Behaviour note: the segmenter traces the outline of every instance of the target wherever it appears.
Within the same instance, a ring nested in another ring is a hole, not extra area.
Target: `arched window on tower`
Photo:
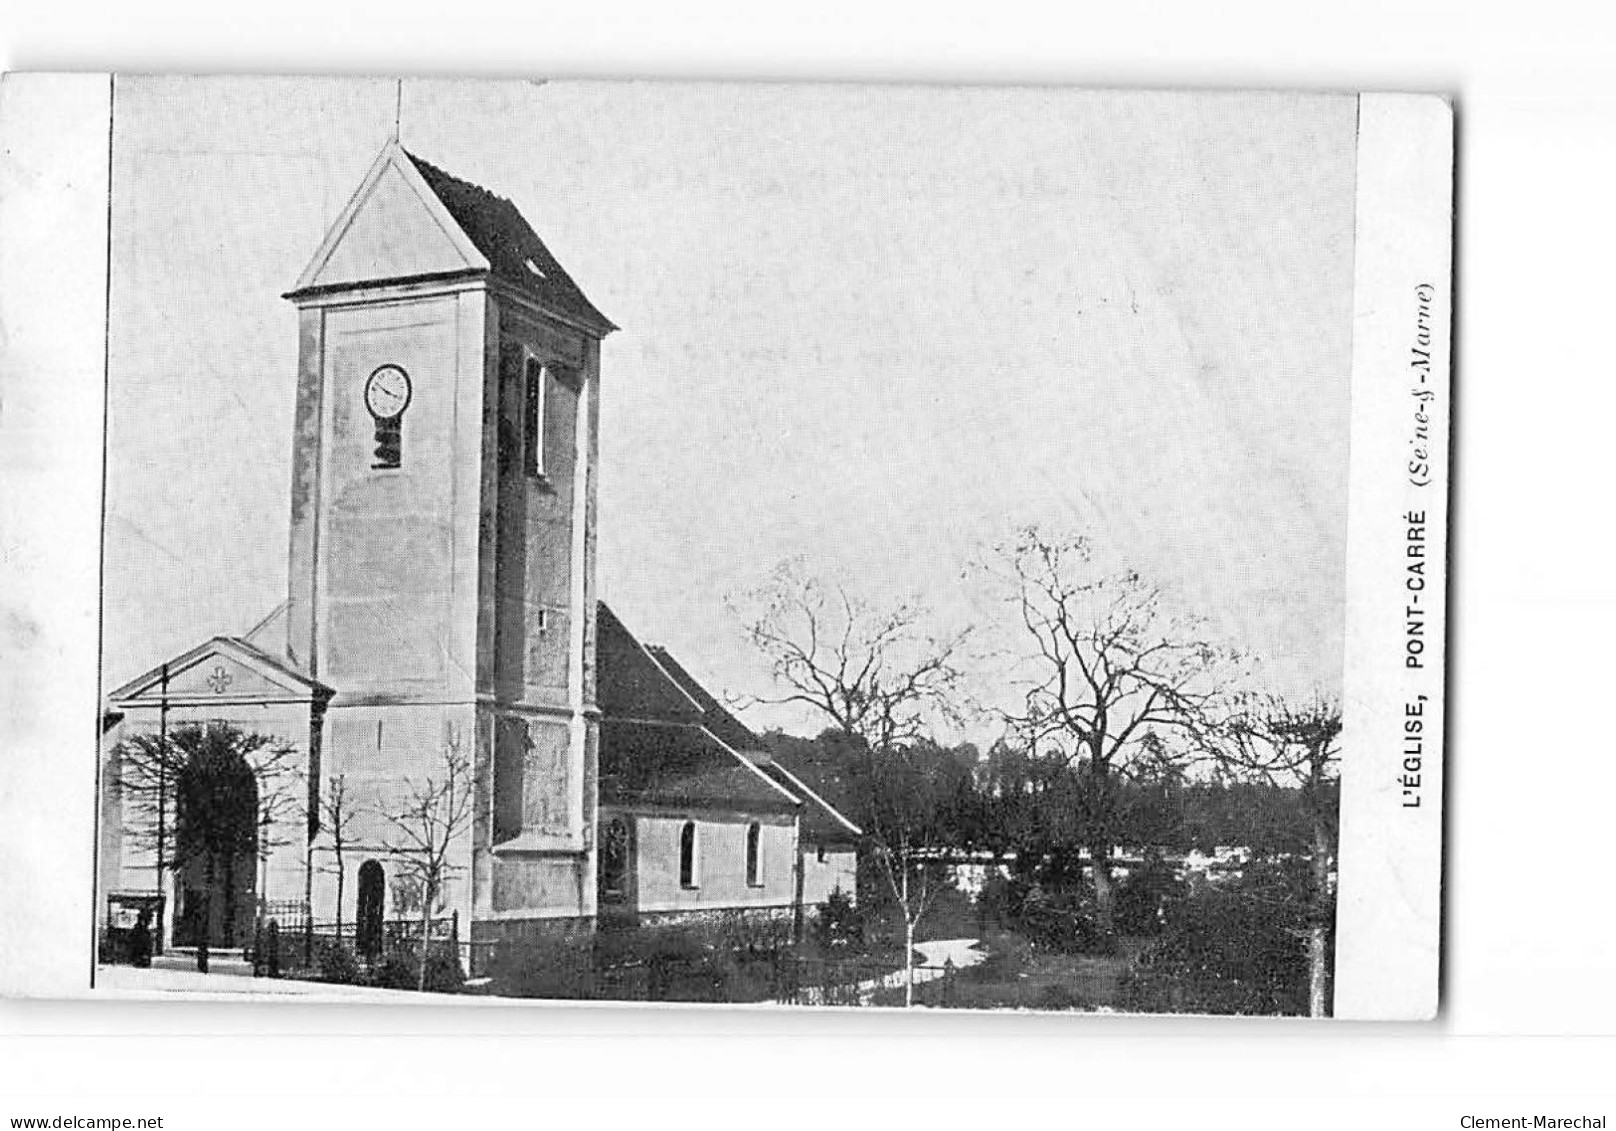
[[[699,886],[697,851],[697,831],[694,821],[686,821],[681,828],[679,840],[679,879],[682,888],[695,888]]]
[[[760,886],[762,882],[761,855],[761,824],[753,821],[747,826],[745,855],[746,881],[749,886]]]

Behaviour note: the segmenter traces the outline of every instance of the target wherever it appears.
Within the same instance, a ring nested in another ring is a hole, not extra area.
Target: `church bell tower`
[[[533,929],[538,920],[585,922],[595,915],[593,834],[598,738],[594,652],[596,484],[600,342],[615,327],[589,302],[511,202],[436,168],[389,141],[287,297],[299,308],[299,370],[294,430],[287,647],[296,665],[336,691],[325,716],[323,776],[342,773],[383,800],[406,780],[426,778],[453,750],[474,758],[478,779],[476,818],[456,859],[457,887],[450,901],[470,925],[469,941],[492,941]]]

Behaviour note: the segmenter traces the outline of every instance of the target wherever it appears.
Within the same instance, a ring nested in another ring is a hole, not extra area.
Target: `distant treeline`
[[[1176,771],[1098,783],[1084,765],[998,743],[985,752],[971,743],[948,747],[920,741],[884,758],[873,758],[860,744],[833,730],[812,739],[772,731],[764,737],[772,753],[868,832],[902,825],[916,844],[1045,860],[1059,874],[1063,858],[1074,873],[1094,814],[1103,811],[1098,793],[1105,789],[1117,845],[1209,852],[1219,846],[1244,846],[1259,855],[1308,852],[1312,828],[1301,790],[1259,781],[1189,776]],[[1330,783],[1329,809],[1335,810],[1335,783]]]

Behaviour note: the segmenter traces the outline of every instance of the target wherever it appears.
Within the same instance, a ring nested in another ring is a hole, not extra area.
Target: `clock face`
[[[383,420],[395,418],[405,410],[411,399],[411,382],[405,371],[395,365],[384,365],[375,370],[368,379],[364,391],[364,399],[367,408],[374,417]]]

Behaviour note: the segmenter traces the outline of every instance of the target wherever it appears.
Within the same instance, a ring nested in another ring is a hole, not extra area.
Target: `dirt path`
[[[916,986],[943,977],[946,964],[951,963],[957,969],[973,966],[984,960],[985,955],[978,947],[979,940],[972,938],[960,938],[915,943],[915,949],[922,956],[913,973]],[[859,983],[856,988],[860,1002],[867,1005],[876,992],[886,989],[903,989],[907,972],[901,968],[885,976]]]
[[[976,965],[985,959],[985,954],[979,949],[979,940],[974,938],[958,938],[960,939],[936,940],[917,943],[915,948],[922,956],[922,965],[940,967],[951,961],[957,969]]]

